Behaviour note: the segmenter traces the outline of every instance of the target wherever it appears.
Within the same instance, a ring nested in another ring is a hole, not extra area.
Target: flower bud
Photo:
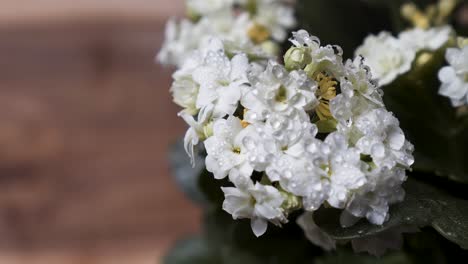
[[[213,122],[210,122],[204,126],[203,129],[204,139],[211,137],[213,134]]]
[[[288,71],[303,69],[307,64],[311,63],[311,58],[310,53],[308,48],[304,47],[291,47],[284,56],[285,66]]]

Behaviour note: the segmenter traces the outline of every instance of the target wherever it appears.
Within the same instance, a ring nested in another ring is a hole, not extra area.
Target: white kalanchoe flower
[[[241,91],[247,82],[247,72],[249,68],[248,57],[244,54],[239,54],[230,59],[225,54],[223,44],[221,40],[214,38],[209,41],[206,54],[200,66],[192,72],[193,80],[200,86],[196,104],[196,108],[200,109],[213,106],[213,115],[216,117],[222,117],[228,115],[232,115],[236,109],[241,96]]]
[[[446,44],[449,40],[453,30],[450,26],[444,26],[440,27],[426,29],[416,28],[404,31],[399,34],[399,39],[405,47],[409,47],[417,52],[423,50],[427,50],[434,51],[439,49]]]
[[[251,227],[254,233],[257,237],[262,235],[267,231],[268,221],[276,225],[280,225],[283,223],[287,223],[287,219],[283,213],[281,206],[285,200],[284,196],[273,186],[263,185],[257,182],[255,184],[248,178],[239,177],[234,180],[235,187],[222,187],[225,196],[225,200],[223,204],[223,209],[232,215],[234,219],[251,219]]]
[[[189,12],[199,16],[203,16],[207,15],[224,10],[230,10],[235,1],[236,0],[187,0],[186,2]]]
[[[449,40],[454,30],[449,26],[426,29],[416,28],[401,32],[397,39],[388,32],[380,32],[377,36],[371,35],[366,38],[361,46],[356,49],[355,56],[363,56],[366,64],[370,67],[374,78],[378,79],[380,87],[391,83],[399,76],[410,70],[418,52],[426,50],[429,51],[435,51],[443,47]]]
[[[166,65],[174,65],[180,67],[193,50],[201,48],[204,40],[208,37],[216,37],[226,41],[227,47],[233,53],[245,53],[258,60],[262,60],[266,57],[277,54],[279,50],[279,45],[286,37],[287,30],[295,25],[296,21],[293,15],[293,9],[289,4],[276,0],[248,0],[244,1],[232,0],[188,0],[187,3],[189,16],[191,20],[185,19],[179,22],[172,19],[167,23],[165,40],[156,60]]]
[[[203,49],[194,51],[190,57],[185,61],[181,68],[173,74],[174,82],[171,90],[173,93],[174,101],[181,106],[187,108],[183,110],[193,115],[201,109],[208,107],[212,108],[214,118],[232,114],[237,107],[238,102],[241,96],[242,87],[248,82],[247,77],[247,72],[249,68],[249,63],[245,54],[239,54],[230,59],[226,56],[223,44],[221,40],[214,38],[210,38],[205,41],[206,45]]]
[[[453,106],[457,107],[459,106],[468,105],[468,45],[460,48],[451,48],[447,49],[446,54],[446,59],[450,65],[442,68],[439,72],[439,78],[442,83],[439,90],[439,94],[448,97],[451,101]]]
[[[213,173],[216,179],[222,179],[229,175],[231,179],[239,177],[249,178],[253,172],[253,168],[248,161],[248,146],[244,146],[243,140],[248,131],[244,129],[241,123],[241,119],[230,115],[228,119],[218,119],[213,125],[213,135],[207,139],[204,142],[207,153],[206,162],[206,166],[207,170]]]
[[[371,35],[366,38],[362,46],[361,46],[355,51],[356,56],[362,56],[365,58],[365,62],[371,69],[373,76],[378,79],[379,85],[383,86],[389,84],[399,76],[407,72],[411,69],[412,62],[414,61],[416,53],[415,49],[408,48],[405,46],[397,39],[387,32],[381,32],[378,36]]]
[[[294,9],[290,6],[286,5],[280,1],[262,0],[257,1],[256,13],[254,18],[254,22],[267,28],[273,39],[280,42],[284,41],[287,37],[287,30],[294,27],[296,24],[296,20],[294,16]]]
[[[159,52],[156,57],[156,59],[159,63],[167,65],[171,64],[180,66],[190,51],[197,47],[200,40],[200,35],[196,33],[198,28],[192,23],[188,20],[184,19],[178,23],[175,19],[171,19],[166,23],[165,34],[165,38],[161,48]]]
[[[185,145],[188,153],[192,154],[195,145],[203,141],[207,153],[206,168],[217,179],[227,178],[235,187],[223,188],[225,199],[223,207],[234,219],[245,218],[251,219],[253,232],[258,236],[266,231],[268,222],[278,225],[287,222],[288,213],[301,209],[311,214],[325,205],[342,210],[341,224],[348,227],[361,218],[367,218],[371,223],[381,224],[388,219],[389,206],[404,199],[404,192],[401,186],[406,179],[406,171],[413,163],[412,146],[406,139],[396,118],[386,110],[382,100],[382,93],[373,79],[372,73],[360,57],[343,63],[341,47],[333,46],[321,46],[318,39],[302,30],[294,33],[291,41],[294,46],[286,53],[284,66],[272,60],[266,63],[249,61],[249,57],[242,53],[226,55],[225,46],[220,39],[212,39],[204,42],[203,48],[193,53],[174,76],[175,81],[172,89],[176,102],[186,108],[180,114],[191,126],[187,132]],[[314,227],[301,224],[306,230],[309,238],[324,239]],[[333,243],[325,241],[313,241],[331,249]]]
[[[194,150],[195,146],[208,137],[212,135],[212,127],[213,123],[212,112],[212,108],[206,108],[201,110],[198,114],[197,120],[191,115],[183,111],[178,114],[189,126],[184,138],[184,148],[191,160],[191,163],[194,167],[195,163],[195,159]]]
[[[270,61],[267,67],[264,71],[252,71],[250,74],[250,82],[252,87],[245,92],[241,101],[242,105],[248,109],[246,120],[252,122],[259,120],[265,120],[267,114],[278,112],[289,113],[295,109],[307,110],[317,105],[318,102],[315,95],[316,85],[307,76],[305,72],[299,71],[287,72],[284,66],[280,65],[276,62]]]
[[[331,134],[326,138],[325,142],[328,146],[328,162],[323,164],[323,166],[329,175],[331,186],[329,197],[327,200],[332,207],[339,208],[345,208],[353,192],[364,185],[367,181],[360,154],[358,149],[350,147],[345,136],[336,132]]]
[[[198,22],[192,22],[186,19],[178,22],[173,19],[169,20],[166,26],[165,40],[157,56],[157,60],[161,63],[167,65],[175,65],[180,67],[195,49],[202,49],[207,38],[215,37],[234,42],[240,45],[248,45],[250,42],[246,32],[251,22],[248,14],[242,14],[236,17],[229,12],[218,12],[208,17],[202,17]]]
[[[401,185],[407,180],[406,172],[406,168],[402,167],[395,167],[390,169],[383,167],[385,168],[375,168],[366,174],[367,180],[366,184],[361,188],[354,191],[353,195],[347,205],[346,212],[355,217],[359,218],[364,217],[368,219],[372,224],[381,225],[390,218],[389,211],[390,205],[403,201],[405,193]],[[348,226],[347,222],[340,218],[342,226]]]
[[[358,117],[353,124],[354,131],[354,136],[362,135],[356,143],[356,146],[362,154],[370,156],[374,164],[379,167],[383,167],[392,168],[398,165],[409,167],[414,161],[411,154],[412,150],[412,146],[406,141],[405,136],[402,130],[399,126],[399,121],[389,112],[381,107],[377,109],[374,109]]]
[[[201,141],[205,139],[210,135],[212,123],[222,117],[233,114],[237,107],[243,87],[247,82],[247,72],[249,65],[247,57],[243,54],[235,55],[231,60],[226,56],[223,47],[223,43],[218,39],[214,38],[210,38],[204,41],[205,45],[203,49],[194,51],[178,71],[173,74],[174,81],[171,90],[174,98],[174,102],[185,108],[180,114],[183,119],[191,126],[187,132],[184,141],[186,151],[193,160],[193,148]],[[192,116],[198,114],[198,117],[196,121]]]

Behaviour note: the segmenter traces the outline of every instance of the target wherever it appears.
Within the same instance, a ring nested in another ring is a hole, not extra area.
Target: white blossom
[[[382,108],[377,108],[366,113],[358,117],[353,125],[354,131],[354,136],[361,135],[360,139],[356,141],[356,146],[362,154],[369,155],[376,166],[381,167],[393,168],[398,165],[408,167],[412,165],[414,161],[411,154],[413,150],[412,145],[407,141],[403,132],[399,125],[399,121],[389,112]]]
[[[369,66],[374,77],[378,79],[379,85],[383,86],[389,84],[399,76],[409,71],[411,68],[412,63],[416,55],[416,50],[413,48],[409,48],[396,38],[387,32],[380,32],[377,36],[373,35],[368,36],[364,41],[363,45],[357,48],[355,52],[356,56],[363,56],[366,64]]]
[[[200,42],[208,35],[212,34],[212,29],[209,24],[203,23],[194,24],[190,20],[185,19],[178,22],[174,19],[170,19],[166,24],[165,35],[165,39],[161,49],[156,58],[158,62],[167,65],[174,65],[181,66],[185,60],[194,49],[198,48]]]
[[[190,54],[195,50],[203,47],[202,42],[209,37],[215,37],[227,42],[226,48],[231,49],[233,53],[243,52],[259,59],[278,54],[279,48],[278,44],[286,38],[287,30],[295,25],[296,21],[293,15],[293,8],[282,1],[272,0],[245,1],[231,0],[187,0],[188,13],[192,15],[191,20],[184,19],[177,23],[173,18],[167,23],[164,43],[157,56],[157,60],[162,64],[180,67]],[[250,10],[252,4],[254,8]]]
[[[230,10],[235,1],[236,0],[187,0],[186,3],[189,11],[201,16],[208,15],[212,13],[221,11],[222,10]]]
[[[193,116],[188,113],[183,111],[178,114],[189,126],[184,138],[184,148],[191,160],[193,167],[195,161],[194,150],[195,146],[199,144],[199,142],[205,139],[212,134],[212,108],[203,108],[198,114],[197,121]]]
[[[249,66],[247,58],[244,54],[235,55],[230,61],[224,52],[223,43],[218,39],[214,38],[210,38],[205,41],[206,45],[204,49],[194,51],[179,70],[175,72],[173,76],[174,80],[171,90],[176,103],[185,108],[179,115],[191,126],[187,132],[184,141],[185,148],[189,156],[193,158],[193,149],[200,141],[205,139],[209,134],[212,122],[221,117],[232,114],[236,110],[238,102],[241,96],[241,91],[247,80],[247,71]],[[198,114],[198,117],[196,121],[192,116]]]
[[[439,49],[447,43],[453,31],[450,26],[441,26],[443,27],[438,27],[427,29],[416,28],[404,31],[399,34],[399,39],[405,47],[413,49],[417,52],[421,50],[427,50],[434,51]]]
[[[213,173],[216,179],[221,179],[229,175],[231,179],[241,176],[247,178],[251,176],[253,169],[248,160],[248,150],[243,143],[243,138],[247,132],[242,128],[241,120],[233,116],[229,116],[229,119],[218,119],[213,125],[213,135],[207,139],[204,142],[207,153],[206,162],[206,166],[207,170]]]
[[[450,65],[442,68],[439,72],[439,78],[442,83],[438,93],[451,99],[452,105],[456,107],[464,105],[468,105],[468,46],[465,46],[461,48],[451,48],[447,49],[446,54],[446,59]]]
[[[245,92],[241,101],[242,105],[248,109],[248,114],[246,117],[248,121],[252,122],[260,120],[265,120],[267,113],[280,112],[289,113],[295,109],[309,109],[313,107],[318,103],[315,94],[316,87],[315,83],[310,80],[304,72],[296,71],[288,73],[284,67],[275,62],[271,61],[263,72],[261,68],[250,72],[250,82],[252,87]]]
[[[251,227],[254,233],[257,237],[262,235],[267,231],[268,221],[276,225],[280,225],[287,222],[287,220],[283,213],[281,206],[285,199],[281,193],[276,188],[267,185],[263,185],[258,182],[254,184],[249,178],[238,178],[234,181],[235,187],[221,187],[225,195],[225,200],[223,204],[223,209],[232,215],[234,219],[242,219],[244,218],[251,219]]]
[[[225,11],[223,12],[216,12],[208,17],[202,17],[199,21],[194,22],[184,19],[178,22],[173,19],[169,20],[166,26],[165,40],[157,56],[157,60],[163,64],[181,66],[184,62],[195,50],[204,48],[206,39],[215,37],[224,40],[232,41],[241,45],[248,45],[250,41],[246,32],[251,22],[248,14],[243,14],[238,16],[234,16],[229,12]]]
[[[200,87],[195,106],[199,109],[213,105],[213,116],[220,117],[233,114],[236,109],[241,96],[242,87],[248,82],[247,77],[247,71],[249,67],[247,56],[244,54],[235,55],[231,60],[225,54],[222,42],[218,39],[211,39],[209,45],[208,51],[203,59],[202,64],[193,71],[192,75],[194,80]]]
[[[418,52],[425,50],[431,51],[435,51],[441,48],[448,42],[453,31],[450,26],[445,26],[427,29],[414,28],[401,32],[397,38],[393,36],[388,32],[383,31],[376,35],[371,35],[366,38],[363,43],[355,52],[355,56],[363,56],[365,60],[365,64],[369,66],[372,71],[373,76],[378,79],[380,86],[384,86],[389,84],[394,81],[397,77],[409,71],[410,70]]]
[[[226,197],[222,207],[236,219],[246,218],[251,220],[252,229],[258,237],[266,231],[268,222],[278,225],[287,222],[288,213],[301,209],[307,213],[300,219],[309,218],[317,210],[325,205],[343,210],[340,220],[343,226],[350,226],[363,217],[374,224],[383,224],[389,217],[389,206],[404,199],[404,192],[401,186],[406,179],[406,171],[413,163],[413,146],[408,142],[395,117],[385,109],[380,88],[376,84],[372,69],[365,65],[361,57],[343,62],[342,51],[338,46],[321,46],[318,39],[301,30],[294,33],[291,41],[294,45],[285,57],[286,66],[272,60],[251,62],[246,54],[241,51],[231,53],[226,50],[225,41],[215,38],[208,38],[203,41],[202,48],[193,52],[174,75],[173,93],[175,102],[185,108],[180,114],[190,126],[185,139],[185,146],[188,153],[192,155],[194,146],[203,142],[207,153],[205,161],[206,168],[217,179],[227,178],[235,186],[223,188]],[[333,241],[328,240],[313,224],[307,226],[301,219],[298,223],[305,229],[307,237],[315,243],[330,249],[334,247]]]
[[[294,27],[296,24],[296,20],[294,16],[294,10],[291,6],[286,5],[280,1],[263,0],[259,0],[257,3],[257,12],[254,18],[254,22],[264,26],[268,28],[273,39],[280,42],[284,41],[287,37],[287,30]]]

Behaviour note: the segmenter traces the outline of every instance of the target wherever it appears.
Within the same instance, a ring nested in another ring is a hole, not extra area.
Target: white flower
[[[184,140],[184,148],[191,160],[192,165],[195,165],[194,147],[201,141],[207,138],[212,133],[211,129],[212,123],[212,108],[206,108],[201,110],[198,114],[198,117],[196,121],[193,116],[188,113],[183,111],[178,114],[190,126],[185,135]]]
[[[348,60],[345,66],[345,74],[340,79],[340,84],[341,94],[338,95],[330,101],[330,110],[334,118],[339,121],[340,125],[346,126],[346,124],[353,121],[353,119],[375,108],[384,106],[382,98],[382,91],[378,88],[373,79],[369,69],[364,65],[361,57],[357,57],[354,61]]]
[[[180,69],[176,71],[173,75],[173,83],[170,90],[172,94],[174,102],[185,109],[183,111],[191,115],[196,115],[199,110],[196,103],[198,97],[199,89],[199,84],[194,81],[193,77],[193,73],[196,69],[202,65],[203,59],[207,54],[203,54],[203,51],[199,51],[193,53],[185,60]]]
[[[255,8],[256,12],[252,14],[248,10],[236,8],[234,4],[240,2],[233,0],[188,0],[187,4],[190,13],[195,15],[198,20],[194,22],[185,19],[178,23],[173,18],[169,21],[166,27],[165,40],[156,60],[163,64],[181,66],[194,49],[202,48],[202,42],[209,37],[214,37],[219,38],[228,43],[228,48],[232,48],[233,53],[243,52],[259,59],[263,59],[269,55],[276,55],[279,50],[278,45],[275,41],[280,42],[284,40],[286,36],[286,30],[295,24],[292,7],[280,1],[274,1],[264,0],[254,4],[259,8]],[[256,33],[257,28],[261,30]],[[246,5],[243,1],[241,4]]]
[[[302,198],[302,203],[305,210],[310,211],[315,211],[329,198],[330,188],[330,181],[328,180],[326,171],[312,162],[318,163],[321,160],[320,153],[315,152],[314,155],[304,155],[301,157],[295,157],[291,155],[279,155],[270,165],[265,172],[272,181],[278,181],[283,189],[294,195]]]
[[[318,102],[315,96],[316,85],[307,76],[304,72],[299,71],[287,72],[284,66],[278,64],[270,60],[266,69],[262,71],[263,69],[254,70],[249,74],[252,87],[245,92],[241,100],[242,105],[248,110],[248,114],[245,118],[250,122],[252,122],[265,119],[267,114],[273,112],[280,112],[289,113],[295,109],[306,110],[313,108]]]
[[[185,134],[184,142],[185,150],[191,158],[192,164],[194,164],[193,156],[194,148],[200,141],[210,136],[212,122],[221,117],[232,114],[236,110],[241,94],[242,87],[247,81],[247,77],[248,61],[245,55],[241,54],[237,55],[230,61],[224,53],[222,42],[216,39],[207,39],[205,49],[195,51],[184,63],[181,69],[173,74],[174,82],[171,89],[175,102],[185,108],[179,115],[191,126]],[[198,113],[197,121],[192,117]]]
[[[186,4],[190,12],[194,12],[197,15],[202,15],[202,16],[222,10],[227,10],[231,9],[233,4],[236,0],[187,0]]]
[[[409,30],[404,31],[399,34],[399,38],[405,47],[415,50],[417,52],[421,50],[428,50],[433,51],[437,50],[447,43],[453,31],[450,26],[444,26],[440,27],[426,29],[416,28]]]
[[[396,167],[389,169],[384,167],[380,169],[375,169],[367,173],[367,184],[358,190],[355,190],[345,209],[352,215],[356,217],[366,217],[372,224],[381,225],[389,219],[389,206],[392,204],[403,201],[405,193],[401,185],[407,178],[405,168],[401,167]]]
[[[336,46],[320,46],[320,41],[303,30],[295,32],[291,41],[294,45],[285,56],[288,65],[284,66],[272,60],[249,62],[246,54],[226,51],[224,43],[214,37],[203,41],[202,48],[192,53],[174,77],[175,81],[172,90],[176,102],[185,108],[180,114],[190,126],[185,139],[186,151],[192,155],[194,146],[203,140],[207,155],[205,162],[206,168],[217,179],[227,178],[235,187],[222,188],[226,197],[223,207],[234,219],[243,218],[251,219],[252,228],[257,237],[265,232],[269,222],[278,225],[286,222],[289,213],[299,209],[312,213],[325,204],[343,210],[340,220],[343,226],[351,226],[361,218],[367,218],[371,223],[381,224],[388,219],[389,206],[404,199],[404,192],[401,186],[406,179],[406,171],[413,163],[413,147],[406,139],[396,118],[386,110],[382,100],[382,93],[375,83],[371,72],[360,57],[343,63],[342,50]],[[335,245],[313,226],[307,226],[299,220],[309,238],[329,249]],[[302,219],[312,215],[307,213]]]
[[[234,181],[235,187],[221,187],[225,195],[225,200],[223,204],[223,209],[232,215],[234,219],[242,219],[244,218],[251,219],[251,227],[254,233],[257,237],[262,235],[267,231],[268,221],[276,225],[280,225],[287,222],[287,220],[283,213],[281,206],[285,199],[279,191],[275,188],[273,186],[263,185],[259,183],[254,184],[249,178],[238,178]]]
[[[202,65],[193,71],[192,75],[195,82],[200,85],[199,91],[196,103],[196,107],[199,109],[206,107],[213,106],[213,115],[216,117],[222,117],[226,115],[232,115],[236,109],[241,96],[241,91],[248,81],[247,78],[247,72],[249,68],[248,60],[246,54],[240,54],[235,56],[230,60],[225,54],[222,42],[218,39],[211,39],[208,45],[209,49],[206,55],[203,59]]]
[[[399,121],[389,112],[381,107],[370,111],[358,117],[353,125],[355,138],[358,135],[363,136],[356,142],[356,146],[362,154],[369,155],[376,166],[381,167],[393,168],[398,165],[408,168],[415,162],[412,156],[413,147],[405,138],[405,136],[402,130],[399,126]]]
[[[363,44],[355,52],[355,56],[363,56],[367,65],[371,68],[373,76],[379,80],[379,85],[382,86],[389,84],[399,76],[409,71],[415,58],[417,53],[423,50],[433,51],[437,50],[447,43],[452,33],[452,28],[448,26],[426,29],[417,28],[404,31],[399,34],[398,38],[393,37],[389,32],[380,32],[377,36],[371,35],[366,38]]]
[[[168,65],[175,65],[180,67],[195,49],[203,49],[206,44],[206,39],[214,37],[239,43],[239,45],[248,45],[250,42],[246,32],[250,23],[250,19],[248,14],[243,14],[236,17],[229,12],[218,12],[208,17],[202,17],[199,21],[195,23],[185,19],[178,23],[173,19],[169,20],[166,26],[165,40],[159,53],[156,58],[160,63]]]
[[[262,25],[268,28],[273,39],[280,42],[285,40],[287,37],[287,30],[295,26],[296,25],[296,21],[293,8],[278,1],[272,1],[265,0],[261,1],[258,1],[257,12],[254,18],[254,22]]]
[[[324,143],[328,145],[328,149],[324,152],[328,155],[328,161],[322,165],[327,172],[331,184],[331,188],[329,196],[327,200],[330,205],[336,208],[344,208],[346,205],[353,191],[363,186],[367,181],[365,173],[363,171],[363,164],[360,158],[360,153],[357,149],[349,147],[346,137],[336,132],[331,134],[326,139]]]
[[[450,98],[453,106],[458,107],[456,106],[468,105],[468,46],[460,48],[451,48],[447,49],[446,54],[446,59],[450,65],[442,68],[439,72],[439,78],[442,83],[440,87],[439,94]]]
[[[248,150],[243,143],[243,138],[247,132],[242,128],[241,120],[233,116],[229,116],[229,119],[220,119],[215,122],[213,126],[213,135],[207,139],[204,142],[207,153],[206,162],[206,166],[207,170],[213,173],[216,179],[221,179],[229,175],[231,180],[240,176],[246,178],[250,177],[253,171],[252,167],[248,161]]]
[[[293,38],[289,39],[290,41],[295,47],[304,49],[305,52],[309,53],[310,61],[304,71],[306,71],[309,76],[315,77],[318,73],[322,73],[333,78],[338,79],[343,75],[345,70],[344,68],[342,55],[343,53],[341,47],[334,45],[320,46],[320,40],[314,36],[310,36],[308,32],[304,30],[300,30],[296,32],[293,32]]]
[[[161,49],[156,58],[160,63],[167,65],[174,65],[181,66],[184,61],[194,49],[198,48],[200,41],[212,32],[212,28],[208,24],[202,23],[194,24],[188,20],[184,19],[178,23],[175,19],[172,19],[167,22],[165,33],[165,39]]]
[[[379,80],[379,85],[382,86],[389,84],[399,76],[409,71],[416,54],[416,50],[413,48],[409,48],[400,41],[387,32],[381,32],[378,36],[371,35],[366,38],[362,46],[359,47],[355,52],[356,56],[364,56],[365,64],[369,66],[372,72],[373,76]]]

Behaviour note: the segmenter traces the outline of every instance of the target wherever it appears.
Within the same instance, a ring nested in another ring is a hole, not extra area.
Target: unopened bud
[[[307,64],[311,63],[312,59],[308,48],[304,47],[291,47],[287,52],[284,57],[285,65],[286,69],[290,71],[293,70],[304,69],[304,68]]]

